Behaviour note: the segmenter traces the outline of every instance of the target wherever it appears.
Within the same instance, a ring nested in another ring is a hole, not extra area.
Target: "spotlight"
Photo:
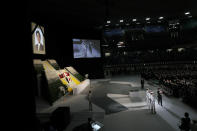
[[[159,19],[163,19],[165,17],[160,16],[162,17],[159,17]]]
[[[186,12],[185,15],[189,15],[190,13],[191,12]]]
[[[122,23],[123,21],[121,18],[120,22]]]
[[[108,20],[107,22],[108,24],[112,22]]]
[[[133,22],[137,21],[137,19],[132,19]]]
[[[151,19],[150,18],[146,18],[147,21]]]
[[[100,46],[106,47],[110,46],[108,45],[102,45]]]

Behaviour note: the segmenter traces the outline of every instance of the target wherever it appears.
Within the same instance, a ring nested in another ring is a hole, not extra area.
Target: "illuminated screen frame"
[[[97,58],[101,58],[101,47],[100,40],[90,39],[86,39],[74,38],[72,39],[73,49],[73,58],[75,59],[86,58],[84,59],[88,58],[86,59]],[[90,54],[90,50],[87,49],[87,47],[85,47],[86,46],[81,43],[86,43],[83,41],[89,41],[93,43],[91,44],[90,42],[89,47],[91,47],[91,52]],[[79,51],[78,56],[77,55],[76,50],[78,47]],[[75,46],[77,45],[76,43],[81,44],[77,46],[79,47]],[[82,47],[84,50],[83,52],[81,49]],[[85,48],[86,48],[86,50],[85,52]],[[96,43],[98,44],[95,44]]]
[[[45,55],[46,54],[45,41],[44,27],[37,24],[33,22],[31,23],[32,39],[33,54],[41,54]],[[41,42],[38,42],[39,41]]]

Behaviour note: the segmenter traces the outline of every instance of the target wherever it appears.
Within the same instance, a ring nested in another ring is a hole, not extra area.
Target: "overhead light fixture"
[[[191,12],[186,12],[185,15],[189,15],[190,13]]]
[[[108,45],[102,45],[100,46],[106,47],[110,46]]]
[[[106,24],[105,26],[110,26]]]
[[[161,21],[158,21],[158,23],[161,23]]]
[[[107,52],[105,54],[106,57],[111,55],[111,53]]]
[[[191,14],[189,17],[188,15],[188,18],[192,18]]]
[[[118,48],[121,48],[126,46],[118,46]]]
[[[128,26],[131,24],[127,23],[125,24]]]
[[[137,19],[132,19],[133,22],[137,21]]]
[[[111,21],[107,21],[108,24],[112,22]]]
[[[150,18],[146,18],[146,20],[150,20]]]
[[[163,19],[165,17],[160,16],[162,17],[159,17],[159,19]]]
[[[120,22],[122,23],[123,21],[121,18]]]
[[[116,26],[119,26],[119,24],[116,24]]]
[[[170,52],[174,49],[168,49],[165,51]]]
[[[136,24],[140,24],[138,21]]]
[[[185,48],[178,48],[178,52],[181,52],[185,50]]]
[[[124,42],[120,41],[120,43],[119,41],[117,45],[122,46],[120,45],[124,45]]]
[[[147,23],[151,23],[149,20]]]

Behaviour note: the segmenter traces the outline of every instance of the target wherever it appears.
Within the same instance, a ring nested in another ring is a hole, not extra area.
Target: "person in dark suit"
[[[94,110],[92,108],[92,100],[91,102],[92,92],[90,91],[89,90],[88,95],[89,107],[89,111],[90,111]]]
[[[144,79],[142,77],[141,82],[141,89],[144,89]]]
[[[36,36],[38,43],[36,43],[36,50],[39,51],[43,51],[44,49],[44,48],[41,42],[41,35],[39,31],[36,31]]]
[[[158,100],[158,105],[159,103],[162,107],[162,96],[160,90],[158,88],[157,94]]]
[[[181,130],[186,131],[190,131],[191,126],[190,128],[191,125],[191,121],[189,115],[189,113],[185,112],[184,116],[186,117],[182,118],[181,119],[181,125],[179,127]]]

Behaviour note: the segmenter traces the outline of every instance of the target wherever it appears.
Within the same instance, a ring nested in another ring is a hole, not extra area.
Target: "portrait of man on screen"
[[[33,52],[35,54],[46,54],[45,51],[45,42],[44,31],[44,27],[36,24],[34,23],[32,23],[32,36]]]
[[[44,49],[42,38],[44,36],[40,34],[42,33],[38,30],[40,29],[37,29],[35,33],[35,38],[36,36],[35,40],[36,40],[35,44],[37,52],[38,51],[43,51]]]

